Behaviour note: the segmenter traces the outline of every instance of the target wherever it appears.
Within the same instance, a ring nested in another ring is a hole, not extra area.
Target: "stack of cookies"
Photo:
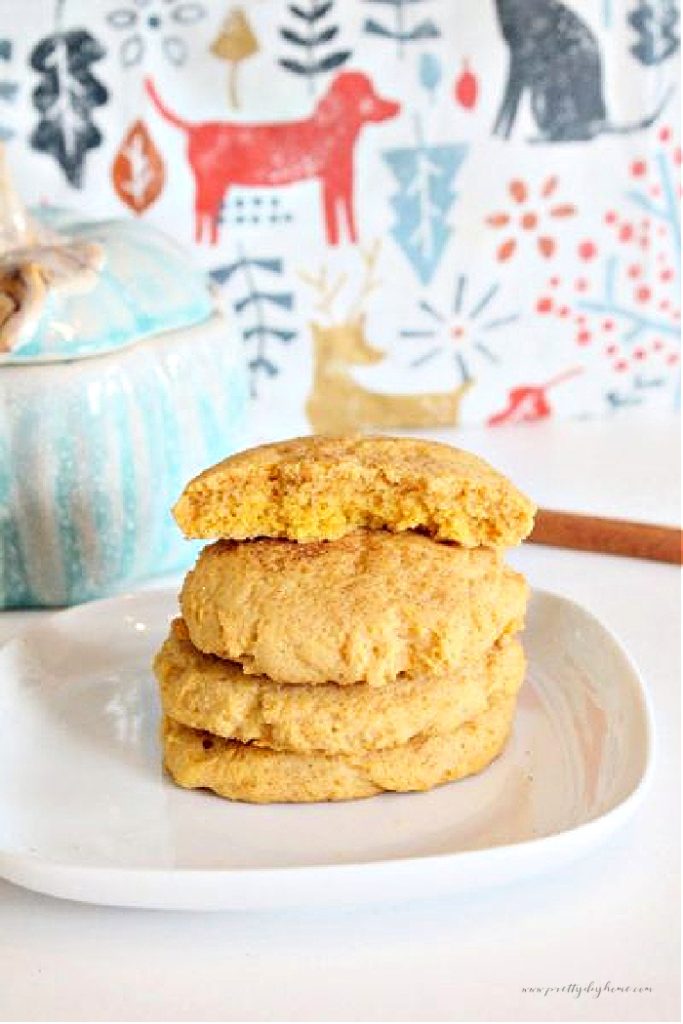
[[[503,563],[503,550],[522,541],[532,527],[535,506],[498,473],[474,455],[441,444],[409,438],[346,436],[303,438],[250,450],[229,458],[190,481],[173,512],[185,536],[217,541],[203,549],[180,594],[181,613],[154,662],[164,711],[163,740],[165,767],[181,787],[205,787],[231,799],[259,802],[343,800],[392,791],[426,790],[481,770],[500,753],[509,734],[526,665],[517,633],[522,627],[528,595],[526,580]]]

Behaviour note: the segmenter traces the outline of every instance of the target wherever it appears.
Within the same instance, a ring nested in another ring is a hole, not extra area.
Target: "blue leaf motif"
[[[466,155],[468,146],[461,144],[428,146],[420,143],[414,147],[402,147],[385,152],[384,158],[398,185],[398,190],[390,201],[397,216],[391,233],[424,285],[430,282],[438,266],[452,231],[447,222],[447,215],[456,197],[452,183]]]
[[[420,82],[424,89],[433,95],[441,80],[442,76],[441,64],[437,56],[431,53],[422,53],[419,65],[419,74]]]

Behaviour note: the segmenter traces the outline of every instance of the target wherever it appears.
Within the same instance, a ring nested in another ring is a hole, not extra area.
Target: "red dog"
[[[146,90],[163,118],[188,134],[188,156],[195,178],[195,237],[199,243],[207,233],[212,244],[217,242],[221,207],[230,185],[277,186],[312,178],[321,179],[327,240],[331,245],[339,242],[338,207],[342,208],[351,242],[357,239],[353,202],[353,151],[358,136],[365,123],[378,122],[397,116],[400,104],[379,97],[365,73],[343,72],[338,75],[308,118],[299,121],[265,124],[244,124],[225,122],[190,123],[178,117],[165,106],[150,79],[145,80]]]

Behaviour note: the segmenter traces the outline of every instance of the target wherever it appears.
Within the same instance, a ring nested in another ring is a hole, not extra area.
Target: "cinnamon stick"
[[[624,556],[679,564],[683,564],[683,532],[675,527],[592,516],[540,508],[536,515],[535,524],[529,541],[543,545]]]

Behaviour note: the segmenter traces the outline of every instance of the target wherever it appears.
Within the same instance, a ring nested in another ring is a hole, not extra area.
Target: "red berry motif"
[[[471,70],[468,61],[464,59],[463,64],[463,68],[455,83],[455,98],[457,103],[465,110],[472,110],[475,106],[477,102],[479,89],[477,79]]]

